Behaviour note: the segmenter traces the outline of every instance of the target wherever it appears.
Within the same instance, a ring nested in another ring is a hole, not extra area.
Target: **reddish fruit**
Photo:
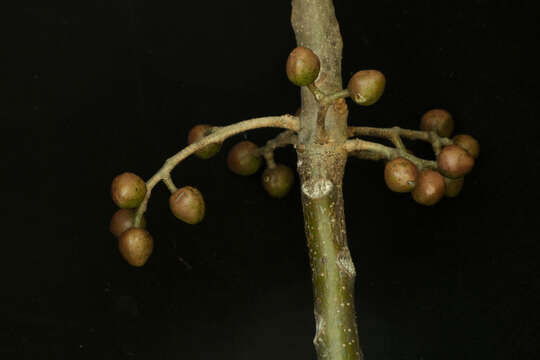
[[[121,208],[134,208],[140,205],[146,194],[146,184],[140,177],[135,174],[128,172],[126,172],[114,178],[111,187],[111,192],[112,198],[116,205]]]
[[[137,267],[144,265],[152,253],[153,249],[153,238],[145,229],[137,228],[131,228],[123,233],[119,238],[118,245],[119,250],[124,259],[131,265]]]
[[[229,152],[227,159],[227,163],[230,170],[236,174],[246,176],[256,173],[262,164],[262,160],[261,156],[257,154],[258,150],[257,145],[250,141],[242,141],[233,146]]]
[[[445,193],[445,184],[443,176],[436,171],[430,170],[424,170],[417,176],[416,187],[412,191],[412,197],[417,203],[428,206],[434,205],[441,200]]]
[[[179,189],[170,196],[169,201],[170,209],[174,216],[183,221],[189,224],[197,224],[203,220],[205,212],[205,205],[203,197],[199,190],[190,186],[186,186]]]
[[[116,237],[120,237],[124,232],[134,226],[134,220],[136,212],[134,209],[118,209],[112,217],[110,223],[110,230],[112,234]],[[146,227],[146,221],[144,216],[142,216],[140,225],[141,229]]]
[[[352,99],[359,105],[368,106],[377,102],[382,95],[384,91],[386,80],[384,75],[379,70],[362,70],[355,73],[349,81],[347,88]]]
[[[457,196],[461,191],[464,183],[464,179],[463,177],[455,179],[447,178],[449,177],[444,177],[445,185],[445,196],[448,197],[452,198]]]
[[[293,184],[294,180],[294,174],[292,170],[287,166],[282,164],[278,164],[272,168],[266,168],[262,176],[262,184],[267,193],[271,196],[277,198],[282,198],[286,196],[290,190]]]
[[[475,138],[471,136],[466,134],[461,134],[463,135],[456,135],[453,139],[454,144],[460,147],[465,150],[475,159],[478,157],[480,148],[479,143]]]
[[[450,113],[443,109],[431,109],[422,115],[420,125],[420,129],[426,131],[432,131],[436,132],[440,136],[445,137],[449,137],[452,133],[454,129],[454,121]]]
[[[298,86],[306,86],[314,82],[318,76],[320,69],[320,61],[316,54],[311,50],[304,47],[296,47],[289,55],[286,64],[286,70],[287,76],[292,83]]]
[[[384,174],[384,178],[387,185],[390,190],[396,192],[408,192],[414,189],[416,183],[416,179],[418,175],[418,169],[412,162],[402,157],[399,157],[388,162],[385,167]]]
[[[474,158],[462,148],[456,145],[448,145],[442,149],[438,157],[438,167],[442,174],[451,178],[457,178],[462,177],[471,171],[474,165]]]
[[[188,134],[188,144],[191,144],[201,139],[209,134],[209,130],[211,129],[211,125],[200,124],[193,127]],[[221,148],[222,143],[212,143],[195,152],[195,155],[202,159],[208,159],[212,157],[218,153]]]

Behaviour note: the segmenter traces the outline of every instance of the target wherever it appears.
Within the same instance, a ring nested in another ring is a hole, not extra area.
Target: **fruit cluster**
[[[444,197],[455,197],[460,193],[464,182],[464,176],[471,171],[479,154],[479,142],[470,135],[458,135],[453,138],[453,144],[444,146],[437,157],[437,169],[424,169],[420,172],[413,162],[403,157],[397,157],[387,162],[384,171],[384,179],[389,189],[396,192],[411,192],[413,198],[417,203],[429,206],[437,203]],[[442,137],[450,136],[454,127],[453,117],[446,110],[440,109],[434,109],[426,112],[421,118],[420,129],[426,131],[431,131]]]

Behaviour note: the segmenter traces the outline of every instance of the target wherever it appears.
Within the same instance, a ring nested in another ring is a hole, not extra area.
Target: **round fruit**
[[[135,174],[128,172],[126,172],[114,178],[111,187],[111,192],[112,198],[116,205],[121,208],[134,208],[140,205],[146,194],[146,184],[140,177]]]
[[[428,206],[434,205],[441,200],[445,193],[445,184],[443,176],[436,171],[430,170],[424,170],[417,176],[416,187],[412,191],[412,197],[417,203]]]
[[[119,250],[124,259],[131,265],[137,267],[144,265],[152,253],[153,249],[153,238],[145,229],[137,228],[131,228],[123,233],[119,238],[118,245]]]
[[[255,174],[262,164],[262,160],[261,156],[257,154],[258,149],[257,145],[250,141],[242,141],[233,146],[229,152],[227,162],[229,169],[236,174],[245,176]]]
[[[474,165],[474,158],[462,148],[456,145],[449,145],[444,147],[443,148],[438,157],[438,167],[442,174],[451,178],[457,178],[462,177],[471,171]]]
[[[179,189],[170,196],[169,203],[170,208],[175,217],[189,224],[197,224],[203,220],[205,212],[205,205],[203,197],[199,190],[190,186],[186,186]]]
[[[443,109],[431,109],[422,115],[420,125],[420,129],[426,131],[434,131],[440,136],[445,137],[449,137],[452,133],[454,129],[454,121],[450,113]]]
[[[124,232],[134,226],[134,220],[136,212],[134,209],[118,209],[112,217],[110,223],[110,230],[112,234],[116,237],[120,237]],[[144,216],[142,216],[140,225],[141,229],[146,227],[146,221]]]
[[[471,136],[466,134],[461,134],[463,135],[456,135],[453,139],[454,144],[460,147],[465,150],[475,159],[478,157],[480,148],[479,143],[475,138]]]
[[[444,177],[445,185],[445,196],[448,197],[452,198],[457,196],[461,191],[464,183],[464,179],[463,177],[455,179],[447,178],[449,177]]]
[[[209,130],[211,129],[211,125],[200,124],[193,127],[188,134],[188,144],[191,144],[201,139],[207,135]],[[194,153],[196,156],[202,159],[208,159],[212,157],[220,151],[222,143],[212,143]]]
[[[262,184],[267,193],[271,196],[277,198],[282,198],[287,195],[291,188],[293,184],[294,180],[294,174],[292,170],[287,166],[282,164],[278,164],[272,168],[266,168],[262,176]]]
[[[319,75],[320,67],[320,61],[316,54],[310,49],[303,47],[296,47],[289,55],[286,64],[286,70],[287,76],[292,83],[298,86],[306,86],[314,82]]]
[[[384,75],[379,70],[362,70],[355,73],[349,81],[347,88],[352,99],[359,105],[368,106],[377,102],[382,95],[384,91],[386,80]]]
[[[408,192],[414,189],[418,172],[417,167],[410,161],[401,157],[399,157],[388,162],[385,167],[384,174],[384,178],[387,185],[390,190],[396,192]]]

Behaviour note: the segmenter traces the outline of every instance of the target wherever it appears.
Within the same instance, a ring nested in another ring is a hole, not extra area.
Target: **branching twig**
[[[273,139],[268,140],[266,144],[258,149],[258,154],[262,155],[265,159],[269,168],[274,168],[276,165],[274,159],[274,150],[277,148],[286,146],[291,144],[296,145],[297,140],[297,136],[295,132],[290,130],[288,130],[281,133]]]
[[[295,131],[299,131],[299,122],[298,118],[287,114],[282,116],[265,117],[247,120],[228,126],[218,128],[210,134],[191,144],[167,160],[158,172],[151,177],[146,183],[147,191],[145,197],[137,210],[134,223],[135,227],[139,227],[142,216],[146,210],[151,193],[156,184],[163,180],[171,191],[175,191],[176,187],[173,183],[170,177],[170,172],[183,160],[197,151],[212,143],[221,142],[234,135],[249,130],[266,127],[272,127],[283,128]]]
[[[358,139],[350,139],[345,142],[345,149],[350,153],[354,153],[357,157],[359,154],[362,158],[377,159],[386,159],[391,160],[398,157],[402,157],[414,163],[420,171],[424,169],[437,169],[437,162],[429,160],[422,159],[415,156],[402,149],[389,147],[381,144]]]
[[[396,147],[399,148],[405,149],[400,137],[404,137],[413,140],[422,140],[431,143],[435,153],[438,157],[438,155],[442,146],[453,144],[452,140],[448,138],[438,136],[435,132],[431,131],[431,132],[426,131],[403,129],[397,126],[390,128],[358,127],[348,127],[349,137],[358,136],[368,136],[385,138],[393,142]]]

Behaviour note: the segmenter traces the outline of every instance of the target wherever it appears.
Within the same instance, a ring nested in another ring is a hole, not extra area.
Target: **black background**
[[[260,174],[245,179],[230,173],[225,166],[226,151],[243,137],[261,144],[279,132],[272,129],[255,130],[227,141],[219,155],[206,161],[190,158],[172,173],[177,186],[192,185],[203,191],[208,211],[204,222],[193,227],[175,220],[168,210],[168,190],[161,184],[154,191],[146,217],[155,242],[154,254],[142,269],[131,268],[121,259],[107,225],[115,209],[109,195],[110,181],[119,173],[130,170],[148,179],[166,159],[185,145],[188,130],[197,123],[224,125],[253,117],[293,113],[299,105],[298,89],[289,83],[284,73],[284,63],[295,42],[290,23],[290,1],[181,2],[173,1],[112,0],[108,1],[52,1],[21,5],[9,18],[3,49],[4,95],[0,111],[3,139],[3,222],[8,235],[2,236],[2,284],[0,292],[0,354],[25,359],[65,358],[80,359],[314,359],[312,294],[298,188],[283,201],[270,199],[260,187]],[[537,309],[539,299],[538,172],[540,162],[536,63],[531,56],[536,43],[534,11],[502,1],[422,2],[362,1],[334,1],[344,40],[343,74],[345,81],[358,69],[377,68],[388,77],[385,95],[377,104],[364,109],[350,103],[350,124],[417,128],[422,112],[440,106],[455,115],[456,133],[470,133],[481,142],[481,154],[460,196],[427,209],[414,203],[409,196],[388,192],[382,177],[383,164],[350,159],[344,183],[348,237],[356,268],[356,304],[361,344],[368,359],[530,359],[540,331]],[[277,151],[276,160],[294,167],[295,155],[291,148]],[[430,157],[426,144],[411,144],[417,153]]]

